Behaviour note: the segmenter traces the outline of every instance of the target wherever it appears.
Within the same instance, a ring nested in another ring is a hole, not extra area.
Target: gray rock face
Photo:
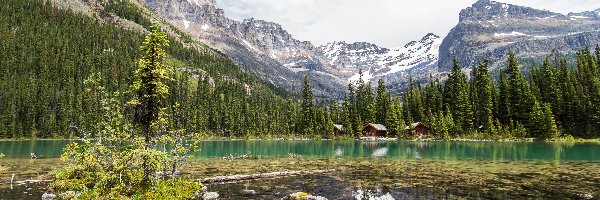
[[[202,0],[143,0],[143,4],[152,11],[172,24],[185,31],[200,41],[224,53],[245,70],[252,72],[264,80],[283,87],[292,91],[299,91],[302,86],[303,76],[307,74],[311,76],[317,97],[321,96],[338,97],[344,93],[349,80],[357,80],[359,70],[363,70],[366,79],[374,81],[381,77],[389,79],[405,76],[401,72],[415,68],[425,70],[437,66],[437,49],[442,40],[431,33],[421,40],[412,42],[403,47],[389,49],[363,42],[348,44],[344,42],[336,42],[320,47],[315,47],[309,42],[296,40],[278,24],[261,20],[249,19],[238,21],[232,20],[226,17],[223,10],[218,8],[214,1]]]
[[[339,89],[345,87],[345,81],[330,72],[331,66],[326,66],[321,51],[308,42],[302,42],[295,39],[278,24],[261,20],[249,19],[238,21],[232,20],[226,17],[223,10],[217,7],[214,1],[174,0],[144,0],[142,3],[159,16],[188,33],[196,39],[224,53],[244,69],[253,73],[264,80],[294,91],[299,91],[302,86],[303,75],[310,74],[317,92],[316,96],[325,94],[330,95],[341,94]]]
[[[481,0],[461,11],[459,24],[453,28],[441,44],[439,52],[440,58],[439,67],[440,71],[450,70],[452,66],[452,57],[456,56],[463,67],[471,67],[486,58],[490,58],[492,67],[503,66],[509,50],[514,51],[519,58],[539,60],[551,54],[551,51],[555,49],[562,52],[571,52],[600,43],[600,18],[598,14],[600,10],[565,15],[548,11],[485,0]]]

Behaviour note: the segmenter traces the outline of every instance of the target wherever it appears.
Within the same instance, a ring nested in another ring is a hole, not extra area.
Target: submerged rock
[[[256,191],[247,189],[243,189],[242,192],[242,194],[249,195],[255,195],[256,193]]]
[[[589,194],[577,194],[578,197],[582,199],[592,199],[594,198],[593,195]]]
[[[44,193],[42,196],[42,200],[54,200],[56,197],[56,195],[51,193]]]
[[[211,200],[218,199],[219,195],[217,192],[208,192],[204,194],[202,198],[202,199],[207,200]]]

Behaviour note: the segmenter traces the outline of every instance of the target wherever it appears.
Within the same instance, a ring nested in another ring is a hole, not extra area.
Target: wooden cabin
[[[332,125],[334,126],[334,134],[337,136],[339,136],[343,134],[344,130],[344,129],[343,125],[337,124]]]
[[[362,131],[365,136],[370,137],[386,137],[387,135],[387,129],[384,125],[378,124],[373,124],[369,123],[364,127]]]
[[[406,127],[406,130],[408,130],[412,132],[414,136],[422,137],[426,137],[429,129],[425,124],[420,122],[418,122],[411,124],[412,125]]]

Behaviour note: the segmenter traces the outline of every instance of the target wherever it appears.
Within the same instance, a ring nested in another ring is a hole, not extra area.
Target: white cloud
[[[318,45],[337,40],[352,42],[357,41],[365,41],[388,47],[400,46],[410,41],[419,39],[426,34],[431,32],[444,37],[458,21],[458,15],[461,9],[468,7],[477,0],[456,0],[447,1],[433,0],[299,0],[217,0],[219,6],[225,10],[226,15],[234,19],[239,20],[252,17],[279,23],[297,39],[310,41]],[[549,10],[562,13],[578,12],[600,8],[600,1],[594,0],[497,0],[502,2]]]

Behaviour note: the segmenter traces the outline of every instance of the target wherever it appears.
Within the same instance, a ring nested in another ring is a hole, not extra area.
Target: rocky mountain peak
[[[440,39],[440,37],[432,33],[429,33],[423,37],[419,42],[424,44],[432,42],[438,39]]]
[[[194,4],[198,6],[208,5],[215,6],[216,6],[216,1],[214,0],[187,0],[190,4]]]
[[[479,0],[470,7],[463,9],[460,13],[459,18],[461,22],[470,20],[472,21],[491,20],[499,18],[528,18],[539,17],[539,18],[555,16],[561,14],[554,13],[549,11],[541,10],[536,9],[528,7],[514,5],[495,1],[485,0]]]

